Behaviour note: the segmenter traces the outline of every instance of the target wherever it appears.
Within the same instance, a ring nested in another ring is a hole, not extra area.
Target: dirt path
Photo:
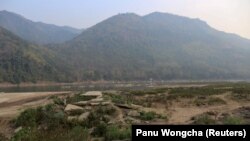
[[[228,95],[230,95],[230,93],[225,93],[225,94],[214,96],[220,98],[227,102],[227,104],[223,105],[214,106],[204,107],[173,107],[169,110],[171,110],[171,116],[169,120],[169,123],[174,124],[189,124],[192,117],[205,113],[209,111],[217,111],[221,113],[226,112],[228,112],[241,107],[244,106],[250,106],[250,103],[241,103],[231,100],[233,99],[228,98]]]

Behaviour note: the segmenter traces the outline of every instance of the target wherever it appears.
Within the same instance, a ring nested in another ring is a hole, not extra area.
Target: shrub
[[[140,112],[140,117],[138,117],[142,120],[148,120],[146,121],[152,120],[158,117],[158,115],[154,112]]]
[[[197,98],[194,102],[194,103],[196,106],[211,105],[222,105],[227,103],[223,100],[219,98],[209,97],[210,98],[205,97],[207,98],[203,98],[201,99]]]
[[[20,114],[20,115],[15,121],[15,125],[17,126],[30,127],[34,127],[36,126],[37,110],[35,109],[28,109],[24,111]]]
[[[197,96],[207,96],[221,94],[224,92],[228,91],[227,90],[221,89],[216,89],[213,87],[191,87],[189,88],[173,88],[170,90],[170,94],[175,95],[176,95],[177,98],[193,98]]]
[[[97,108],[96,113],[100,114],[101,115],[114,115],[116,113],[116,109],[114,107],[110,106],[101,106]]]
[[[129,128],[124,127],[122,128],[119,127],[114,125],[109,126],[107,127],[107,131],[104,137],[106,141],[118,140],[122,140],[131,138],[131,129]]]
[[[73,103],[81,101],[87,101],[92,99],[96,97],[95,96],[91,97],[92,96],[81,96],[81,94],[76,94],[71,97],[67,97],[66,101],[68,102],[66,103]]]
[[[64,101],[60,98],[56,96],[56,97],[53,98],[53,102],[58,105],[64,105]]]
[[[94,129],[92,133],[93,135],[98,137],[102,137],[106,134],[107,130],[107,124],[103,123],[102,123],[98,125],[94,128]]]
[[[22,129],[14,135],[11,139],[11,141],[31,141],[36,140],[36,135],[34,133],[35,128],[34,130],[34,128],[30,129],[32,128],[26,128],[26,127]]]
[[[140,90],[130,91],[130,94],[138,96],[143,96],[147,94],[158,94],[166,92],[168,89],[166,88],[159,88],[155,89],[143,90]]]
[[[194,120],[193,124],[202,125],[207,125],[216,124],[217,122],[208,115],[206,114],[202,114],[204,115],[201,115],[197,117],[194,118]]]
[[[244,122],[242,118],[238,117],[228,116],[229,117],[225,117],[222,122],[223,122],[223,124],[231,125],[235,125],[244,124]]]
[[[65,138],[62,140],[69,141],[85,141],[89,140],[89,134],[88,130],[80,126],[77,126],[73,128],[73,130],[72,128],[68,134],[68,136],[67,133],[66,134],[67,136],[66,139]]]
[[[0,133],[0,141],[7,141],[8,140],[4,135]]]

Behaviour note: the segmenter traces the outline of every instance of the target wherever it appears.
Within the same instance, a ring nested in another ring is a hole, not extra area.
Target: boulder
[[[101,105],[106,106],[106,105],[110,105],[112,103],[108,101],[105,102],[102,102]]]
[[[85,112],[87,109],[87,111],[92,110],[92,107],[90,106],[85,106],[84,108]]]
[[[96,98],[91,100],[93,102],[101,102],[105,100],[102,98]]]
[[[92,106],[97,106],[101,104],[102,103],[97,102],[93,102],[89,104]]]
[[[84,112],[86,113],[82,113],[78,118],[79,121],[83,121],[88,118],[88,117],[90,113],[91,112]]]
[[[74,121],[78,120],[78,116],[68,116],[67,120],[70,121]]]
[[[85,96],[96,97],[102,97],[102,92],[100,91],[91,91],[87,92],[83,94],[81,94],[81,96]]]
[[[125,120],[130,123],[133,124],[138,124],[142,122],[138,119],[137,119],[130,117],[126,117]]]
[[[14,132],[15,133],[16,133],[23,129],[22,127],[19,127],[15,129]]]
[[[133,109],[133,107],[129,105],[125,104],[114,104],[118,107],[124,109]]]
[[[70,104],[69,104],[65,107],[64,111],[67,112],[69,112],[79,110],[84,110],[82,107]]]
[[[136,117],[140,116],[140,113],[139,112],[135,110],[132,110],[128,112],[127,115],[132,117]]]
[[[76,103],[73,103],[78,106],[85,106],[89,104],[89,101],[80,101]]]

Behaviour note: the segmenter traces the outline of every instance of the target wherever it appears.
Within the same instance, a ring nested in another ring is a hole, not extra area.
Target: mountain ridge
[[[228,80],[235,79],[246,80],[250,78],[250,47],[250,40],[241,37],[233,34],[230,34],[216,30],[200,19],[196,19],[156,12],[144,16],[140,16],[132,13],[120,14],[111,17],[83,31],[79,35],[68,41],[58,44],[52,44],[43,48],[47,50],[49,60],[46,60],[45,63],[53,64],[51,67],[55,66],[55,72],[59,71],[63,76],[54,79],[58,81],[76,81],[119,80],[123,81],[146,80],[152,79],[157,80]],[[46,59],[46,54],[43,55]]]
[[[74,38],[75,37],[82,31],[80,30],[75,28],[64,26],[59,26],[52,24],[48,24],[41,22],[34,22],[28,19],[27,19],[20,15],[4,10],[5,11],[0,11],[0,26],[1,26],[17,35],[22,38],[30,42],[31,42],[39,44],[60,43],[67,41]]]
[[[145,16],[140,16],[132,13],[126,14],[118,14],[101,22],[86,30],[75,38],[59,47],[60,52],[68,56],[72,63],[80,70],[84,68],[80,74],[90,73],[104,74],[98,79],[114,78],[118,78],[116,72],[121,76],[127,76],[127,79],[147,79],[151,78],[162,79],[207,79],[242,78],[250,76],[247,72],[250,68],[245,66],[240,61],[238,64],[230,65],[230,61],[237,59],[236,56],[242,59],[241,55],[248,59],[246,52],[249,52],[249,40],[224,33],[212,28],[205,22],[198,19],[193,19],[175,15],[156,12]],[[105,66],[105,62],[99,63],[104,60],[112,64]],[[90,53],[94,56],[92,60],[87,58],[91,58]],[[249,64],[243,58],[242,62]],[[87,78],[82,74],[81,79]],[[215,57],[217,62],[212,62]],[[131,75],[126,73],[130,71]],[[112,56],[111,59],[107,56]],[[120,60],[116,62],[113,60]]]
[[[61,66],[59,65],[60,59],[56,55],[56,54],[47,49],[43,47],[38,46],[25,41],[4,28],[0,27],[0,82],[9,82],[18,84],[22,82],[32,82],[34,83],[40,81],[53,81],[57,82],[62,81],[68,81],[66,74]]]

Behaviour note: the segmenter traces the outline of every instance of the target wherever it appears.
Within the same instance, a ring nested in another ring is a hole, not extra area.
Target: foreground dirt
[[[6,135],[6,137],[10,137],[13,132],[14,132],[10,125],[10,121],[16,117],[20,112],[28,108],[36,107],[48,104],[52,102],[52,101],[49,97],[53,95],[63,96],[64,95],[68,95],[71,93],[69,92],[32,92],[28,93],[0,93],[0,133]]]
[[[51,102],[51,99],[49,99],[50,96],[55,95],[63,95],[70,94],[70,92],[31,92],[27,93],[1,93],[0,96],[0,118],[12,118],[16,116],[18,114],[24,109],[32,107],[36,107],[38,106],[45,105]]]
[[[233,100],[229,98],[229,95],[232,93],[227,93],[215,96],[219,98],[227,102],[226,103],[225,105],[218,105],[201,107],[197,106],[189,107],[184,107],[174,106],[169,109],[171,113],[171,115],[169,121],[170,124],[190,124],[191,122],[191,118],[202,114],[207,112],[211,111],[219,113],[227,113],[237,109],[241,107],[246,107],[250,106],[250,103],[244,102],[238,102]]]

